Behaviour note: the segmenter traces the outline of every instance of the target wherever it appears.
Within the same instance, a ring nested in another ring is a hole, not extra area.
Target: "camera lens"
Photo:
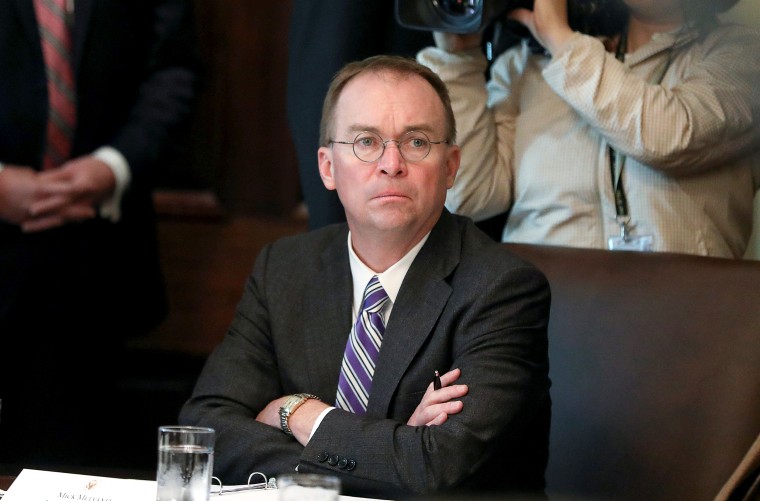
[[[469,16],[475,14],[481,10],[481,5],[483,0],[433,0],[433,3],[441,9],[448,16],[456,17]]]

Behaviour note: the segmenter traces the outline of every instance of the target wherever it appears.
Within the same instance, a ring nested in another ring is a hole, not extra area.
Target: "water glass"
[[[341,486],[340,479],[334,476],[314,474],[300,474],[296,473],[292,474],[281,475],[277,477],[277,484],[280,501],[338,501]]]
[[[213,455],[215,439],[215,431],[210,428],[187,426],[160,426],[159,431],[157,480],[157,492],[156,501],[208,501],[213,467]]]

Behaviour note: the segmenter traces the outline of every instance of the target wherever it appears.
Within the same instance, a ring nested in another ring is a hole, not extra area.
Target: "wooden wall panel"
[[[194,0],[200,53],[205,65],[205,85],[192,126],[189,144],[183,155],[167,172],[154,198],[158,214],[158,235],[170,309],[168,317],[158,329],[146,338],[135,340],[134,348],[205,355],[221,340],[230,322],[255,258],[263,245],[285,235],[306,231],[306,220],[292,217],[301,199],[296,159],[285,114],[288,34],[291,1],[265,2],[246,0]]]
[[[195,0],[195,6],[199,51],[205,65],[205,84],[193,123],[188,146],[183,156],[165,173],[160,183],[160,189],[209,190],[216,194],[227,212],[240,215],[264,214],[271,215],[287,215],[300,203],[300,190],[295,153],[293,149],[285,113],[288,31],[291,6],[289,1],[263,2],[244,0]]]
[[[149,336],[134,341],[132,347],[205,356],[221,341],[231,321],[256,257],[265,244],[286,236],[306,231],[306,221],[262,216],[247,217],[237,216],[228,218],[203,220],[175,218],[164,218],[158,225],[163,270],[165,275],[169,308],[168,317],[156,331]]]

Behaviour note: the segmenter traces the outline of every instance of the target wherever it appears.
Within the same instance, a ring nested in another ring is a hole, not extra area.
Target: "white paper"
[[[63,501],[67,500],[82,501],[154,501],[156,497],[156,482],[154,481],[92,476],[28,469],[24,469],[15,480],[1,501]],[[278,501],[278,489],[256,489],[246,491],[224,494],[220,496],[211,494],[210,499],[224,501]],[[340,495],[339,501],[384,501],[350,496]]]
[[[28,469],[24,469],[15,480],[1,501],[62,501],[66,500],[87,501],[154,501],[156,496],[156,481],[124,479],[63,473]]]

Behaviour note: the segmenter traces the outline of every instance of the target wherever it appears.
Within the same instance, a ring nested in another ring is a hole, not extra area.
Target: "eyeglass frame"
[[[329,140],[327,144],[339,144],[352,145],[352,152],[357,159],[365,163],[374,163],[380,160],[384,154],[386,146],[389,142],[395,142],[400,155],[406,162],[420,162],[426,158],[432,150],[432,145],[443,144],[451,144],[451,140],[432,141],[423,131],[413,130],[404,133],[401,139],[385,139],[379,134],[370,130],[365,130],[358,133],[352,142],[344,141]],[[412,134],[417,134],[422,136],[428,143],[428,151],[420,159],[414,160],[408,160],[401,149],[401,144],[405,137],[409,136]],[[382,149],[377,157],[373,160],[364,160],[356,153],[356,144],[362,134],[370,134],[379,138],[382,145]]]

